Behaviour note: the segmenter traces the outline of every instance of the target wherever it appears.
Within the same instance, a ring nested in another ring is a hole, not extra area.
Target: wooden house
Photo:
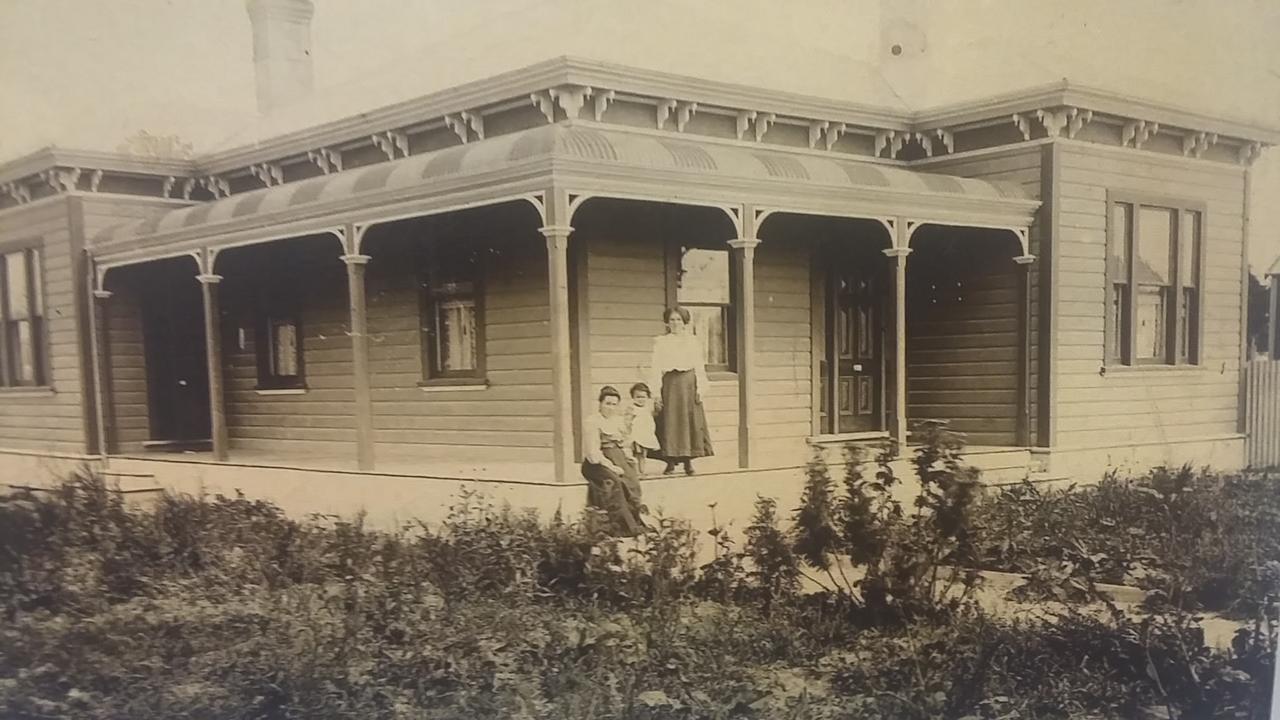
[[[1242,385],[1249,166],[1280,131],[1064,82],[912,113],[571,58],[559,58],[448,90],[183,161],[48,148],[0,166],[0,471],[11,484],[82,462],[104,465],[125,487],[240,488],[314,510],[377,504],[392,514],[439,506],[460,480],[478,480],[525,505],[581,504],[579,428],[600,387],[642,381],[664,306],[687,305],[706,346],[712,385],[706,402],[716,453],[693,478],[648,480],[647,491],[676,503],[739,502],[794,484],[815,445],[892,438],[907,445],[914,421],[937,418],[967,435],[973,459],[995,479],[1097,477],[1108,468],[1187,462],[1230,468],[1243,464]]]

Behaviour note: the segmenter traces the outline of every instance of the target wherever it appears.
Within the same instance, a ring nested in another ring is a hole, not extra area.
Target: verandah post
[[[224,461],[228,459],[228,434],[225,413],[218,288],[223,276],[205,272],[196,276],[202,288],[210,410],[212,445],[213,458],[217,461]]]
[[[905,453],[908,439],[907,406],[906,317],[906,263],[912,249],[905,247],[906,229],[904,220],[899,219],[897,223],[898,246],[883,250],[884,254],[893,260],[895,272],[895,298],[894,302],[895,336],[894,348],[895,360],[895,426],[893,436],[898,445],[900,453]]]
[[[361,470],[372,470],[375,465],[374,436],[369,368],[367,306],[365,283],[365,271],[371,256],[359,254],[359,239],[363,229],[348,224],[346,231],[347,253],[341,256],[347,270],[350,323],[350,333],[352,344],[352,371],[355,423],[357,446],[357,467]]]
[[[738,254],[737,270],[740,274],[738,280],[740,302],[736,304],[735,319],[736,345],[739,398],[738,454],[740,468],[751,467],[751,432],[754,416],[754,382],[755,326],[754,251],[761,241],[754,236],[754,227],[748,225],[749,233],[744,232],[744,237],[731,240],[727,242]],[[750,215],[749,207],[744,215]]]
[[[553,409],[553,454],[556,480],[565,481],[574,463],[573,416],[573,395],[571,375],[570,310],[568,283],[568,253],[569,237],[573,230],[571,226],[551,223],[539,229],[546,239],[548,264],[549,306],[549,323],[551,346]]]
[[[1031,443],[1030,385],[1032,369],[1031,365],[1032,283],[1031,269],[1036,257],[1028,254],[1014,257],[1014,262],[1018,264],[1020,271],[1018,290],[1019,296],[1018,326],[1018,412],[1016,422],[1016,441],[1020,446],[1029,447]]]
[[[113,292],[102,289],[92,289],[91,294],[90,321],[92,325],[90,335],[95,398],[98,454],[105,460],[111,447],[111,436],[114,430],[115,420],[111,393],[107,381],[111,374],[111,367],[109,351],[108,302]],[[92,270],[89,277],[92,288],[93,277]]]

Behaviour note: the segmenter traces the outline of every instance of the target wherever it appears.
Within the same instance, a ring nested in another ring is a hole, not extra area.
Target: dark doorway
[[[180,450],[208,447],[211,436],[210,402],[205,350],[203,303],[200,285],[184,263],[157,263],[148,269],[141,283],[143,333],[149,407],[151,448]]]
[[[885,264],[883,256],[875,246],[860,247],[852,241],[828,242],[821,252],[824,318],[826,331],[823,335],[825,346],[819,365],[820,405],[819,420],[821,433],[847,433],[876,431],[884,429],[884,312]]]

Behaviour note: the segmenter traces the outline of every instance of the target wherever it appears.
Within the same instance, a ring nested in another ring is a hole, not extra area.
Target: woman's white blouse
[[[625,442],[623,423],[624,419],[618,414],[608,418],[597,412],[588,416],[583,422],[585,443],[585,461],[603,466],[607,461],[602,450],[604,436],[611,436],[621,443]]]
[[[682,334],[668,334],[655,336],[652,355],[650,387],[654,397],[660,397],[662,389],[662,376],[669,371],[680,371],[693,370],[696,374],[698,394],[706,392],[709,387],[709,381],[706,374],[703,350],[699,337],[690,333]]]

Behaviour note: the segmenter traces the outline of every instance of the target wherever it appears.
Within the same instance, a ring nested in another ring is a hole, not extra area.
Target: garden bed
[[[0,716],[16,718],[770,718],[1267,717],[1275,643],[1264,583],[1231,585],[1263,590],[1224,648],[1207,637],[1199,616],[1158,593],[1157,602],[1096,595],[1102,576],[1062,571],[1057,554],[1029,552],[1040,525],[1014,525],[1005,511],[1026,506],[1025,495],[978,501],[977,480],[962,467],[955,441],[937,434],[917,458],[925,470],[921,504],[907,509],[895,503],[885,466],[870,461],[838,484],[813,465],[801,507],[791,514],[762,497],[741,547],[713,528],[714,559],[696,567],[695,534],[686,523],[663,517],[639,540],[619,541],[600,532],[601,517],[544,519],[495,507],[479,496],[463,495],[441,526],[410,525],[397,532],[368,531],[357,518],[287,518],[273,505],[239,498],[161,498],[152,508],[128,508],[96,478],[78,478],[50,493],[12,495],[0,501],[0,595],[7,616],[0,630]],[[995,559],[1036,563],[1026,575],[973,570]]]

